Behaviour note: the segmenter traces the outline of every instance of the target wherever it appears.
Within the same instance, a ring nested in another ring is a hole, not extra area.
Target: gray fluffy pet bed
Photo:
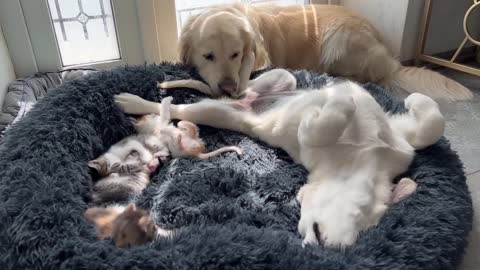
[[[306,182],[306,172],[301,166],[294,164],[284,152],[237,133],[205,127],[201,127],[201,134],[209,147],[214,148],[224,145],[240,145],[246,152],[240,157],[231,153],[205,161],[186,159],[173,160],[160,170],[137,202],[143,208],[150,209],[157,222],[165,228],[178,228],[178,233],[172,240],[164,239],[151,244],[127,249],[116,249],[109,240],[101,241],[96,238],[94,227],[86,222],[82,215],[88,205],[92,180],[86,165],[87,161],[101,154],[111,145],[134,131],[126,116],[113,103],[113,94],[128,92],[156,101],[171,94],[175,103],[198,101],[201,95],[191,90],[160,91],[155,87],[158,81],[199,77],[195,71],[181,65],[163,64],[158,66],[125,67],[108,72],[100,72],[69,82],[50,92],[36,104],[29,114],[8,131],[0,146],[0,262],[2,269],[242,269],[452,269],[459,264],[466,245],[466,236],[471,228],[472,214],[471,199],[466,185],[462,164],[445,139],[426,149],[418,152],[407,174],[418,181],[418,190],[411,197],[391,207],[378,226],[362,233],[355,245],[343,251],[321,247],[301,247],[301,240],[297,230],[299,207],[295,200],[296,191]],[[320,87],[332,79],[327,76],[297,70],[298,88]],[[376,86],[368,83],[367,88],[386,110],[400,113],[405,108]]]

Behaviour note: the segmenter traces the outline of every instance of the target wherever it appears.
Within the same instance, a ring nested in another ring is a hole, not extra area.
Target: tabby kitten
[[[160,115],[153,114],[143,116],[139,120],[135,120],[134,124],[137,134],[129,136],[110,147],[110,149],[99,157],[89,162],[88,166],[96,171],[101,179],[94,184],[92,198],[94,202],[100,204],[115,201],[127,200],[131,195],[139,195],[150,182],[150,174],[155,171],[159,164],[159,159],[164,160],[170,155],[167,143],[162,135],[160,135],[160,131],[170,124],[169,114],[162,114]]]

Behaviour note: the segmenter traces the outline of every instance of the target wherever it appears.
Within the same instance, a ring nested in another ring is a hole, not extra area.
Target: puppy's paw
[[[115,104],[121,108],[125,113],[134,114],[140,114],[157,113],[158,109],[153,106],[150,102],[136,95],[131,94],[127,93],[122,93],[122,94],[114,96],[114,100]]]
[[[314,210],[312,211],[302,211],[302,213],[298,229],[303,238],[302,245],[317,245],[322,243],[326,246],[330,247],[343,249],[353,244],[356,240],[359,233],[359,228],[355,224],[355,220],[348,218],[338,218],[326,221],[320,212],[322,210]]]
[[[167,89],[172,87],[170,83],[168,81],[165,81],[161,82],[160,84],[160,81],[157,85],[157,87],[163,89]]]
[[[409,110],[426,110],[434,108],[438,108],[438,104],[431,98],[425,95],[418,93],[411,93],[404,101],[405,107]]]
[[[173,99],[173,97],[172,96],[168,96],[168,97],[163,98],[161,102],[163,104],[161,105],[165,105],[169,106],[171,103]]]
[[[439,108],[438,104],[431,98],[421,94],[413,93],[406,98],[404,102],[410,116],[413,116],[417,122],[415,130],[416,130],[414,138],[409,139],[409,143],[416,149],[422,149],[435,143],[443,136],[445,129],[445,119]]]
[[[394,204],[399,202],[404,199],[408,197],[414,192],[415,192],[417,187],[417,183],[411,179],[409,178],[402,178],[399,182],[395,187],[392,193],[391,203]]]

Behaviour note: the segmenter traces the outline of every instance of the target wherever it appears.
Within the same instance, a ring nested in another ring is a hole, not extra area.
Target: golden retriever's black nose
[[[234,94],[237,90],[237,84],[233,79],[229,78],[225,78],[218,86],[222,91],[227,93],[231,95]]]

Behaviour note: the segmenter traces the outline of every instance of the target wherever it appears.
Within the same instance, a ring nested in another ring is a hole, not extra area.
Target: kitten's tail
[[[241,155],[243,152],[241,148],[234,146],[226,146],[228,147],[223,147],[213,151],[206,153],[201,153],[197,155],[197,158],[204,160],[209,158],[214,157],[227,152],[235,152],[239,155]]]

